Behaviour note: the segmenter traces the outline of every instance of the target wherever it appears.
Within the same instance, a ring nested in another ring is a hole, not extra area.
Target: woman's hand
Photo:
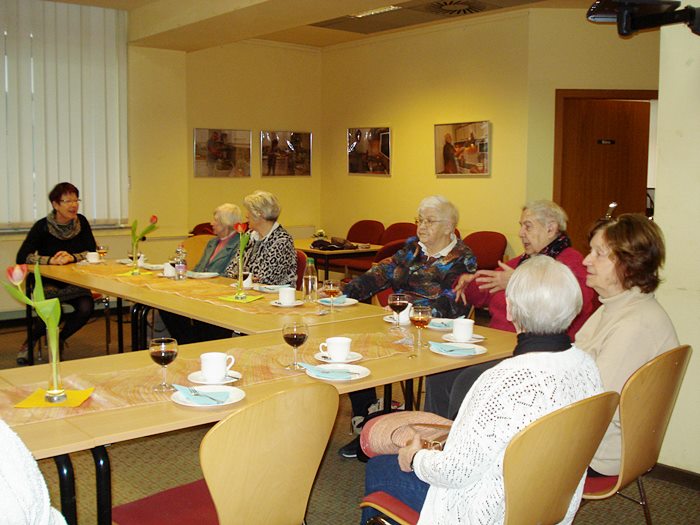
[[[498,263],[503,271],[480,270],[475,273],[476,281],[479,285],[479,290],[488,290],[491,294],[505,289],[514,269],[500,261]]]
[[[71,263],[75,261],[75,258],[69,253],[65,251],[59,251],[50,258],[49,264],[56,265],[63,265]]]
[[[414,433],[413,437],[407,445],[398,450],[398,459],[399,465],[402,471],[407,472],[412,472],[412,463],[414,455],[420,450],[422,449],[422,441],[419,434]]]
[[[465,305],[469,303],[468,302],[466,296],[466,289],[468,285],[478,274],[478,272],[475,274],[470,274],[466,273],[461,275],[458,280],[456,284],[454,285],[453,290],[455,292],[457,301],[462,301]]]

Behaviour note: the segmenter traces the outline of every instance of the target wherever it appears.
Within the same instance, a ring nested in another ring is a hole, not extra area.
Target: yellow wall
[[[662,450],[660,462],[700,473],[700,419],[697,414],[700,397],[700,277],[697,268],[700,252],[700,209],[697,204],[697,197],[700,192],[700,150],[698,146],[700,142],[700,98],[698,94],[698,80],[700,76],[700,37],[693,35],[684,24],[661,29],[658,136],[657,221],[664,231],[667,244],[665,279],[657,295],[673,320],[681,342],[691,344],[694,351]]]

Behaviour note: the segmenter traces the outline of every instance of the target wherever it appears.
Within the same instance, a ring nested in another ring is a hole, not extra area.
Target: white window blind
[[[51,210],[47,195],[56,183],[67,181],[80,189],[81,211],[93,225],[125,223],[128,211],[126,64],[127,60],[127,19],[124,11],[57,3],[39,0],[0,0],[0,51],[2,58],[0,97],[0,183],[3,190],[0,199],[0,230],[28,227]]]

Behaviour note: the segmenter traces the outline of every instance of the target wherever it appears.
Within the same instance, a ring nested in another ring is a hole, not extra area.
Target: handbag
[[[448,436],[452,421],[432,413],[419,411],[403,411],[388,414],[374,418],[366,422],[360,436],[360,444],[363,452],[369,457],[388,454],[398,454],[399,449],[407,445],[416,433],[421,437],[423,449],[441,450]]]

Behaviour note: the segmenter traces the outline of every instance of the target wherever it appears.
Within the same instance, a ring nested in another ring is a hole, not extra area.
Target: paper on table
[[[33,408],[56,407],[77,407],[90,397],[94,390],[94,387],[83,390],[66,390],[67,399],[61,402],[49,402],[45,400],[46,391],[43,389],[38,389],[29,396],[15,405],[15,408]]]
[[[125,272],[117,274],[117,276],[129,276],[133,275],[132,270],[130,270]],[[142,270],[138,275],[142,276],[149,275],[153,272],[145,270],[144,270]]]
[[[331,302],[335,305],[344,303],[346,301],[346,297],[345,295],[341,295],[334,298],[327,297],[325,298],[319,299],[319,303],[329,306],[331,305]]]
[[[308,363],[300,362],[298,364],[305,369],[309,371],[313,374],[317,376],[332,379],[351,379],[355,376],[348,371],[342,370],[331,370],[307,364]]]
[[[230,302],[247,303],[252,302],[259,299],[261,299],[264,297],[261,295],[249,295],[244,299],[236,299],[234,295],[229,295],[227,296],[222,296],[216,297],[220,300]]]
[[[163,264],[163,274],[164,276],[169,278],[171,277],[175,277],[176,273],[175,269],[174,268],[170,263],[167,262]]]
[[[410,323],[410,316],[411,304],[408,304],[406,308],[399,313],[399,324],[402,325],[409,325]]]
[[[475,347],[467,347],[436,342],[430,341],[431,348],[440,353],[445,353],[445,354],[465,356],[474,355],[477,353]]]
[[[180,386],[182,385],[173,384],[173,386],[184,398],[193,403],[201,405],[214,405],[221,404],[227,401],[229,397],[229,391],[224,391],[217,392],[209,391],[206,392],[206,396],[202,395],[193,395],[188,387]],[[216,401],[209,399],[213,397]]]

